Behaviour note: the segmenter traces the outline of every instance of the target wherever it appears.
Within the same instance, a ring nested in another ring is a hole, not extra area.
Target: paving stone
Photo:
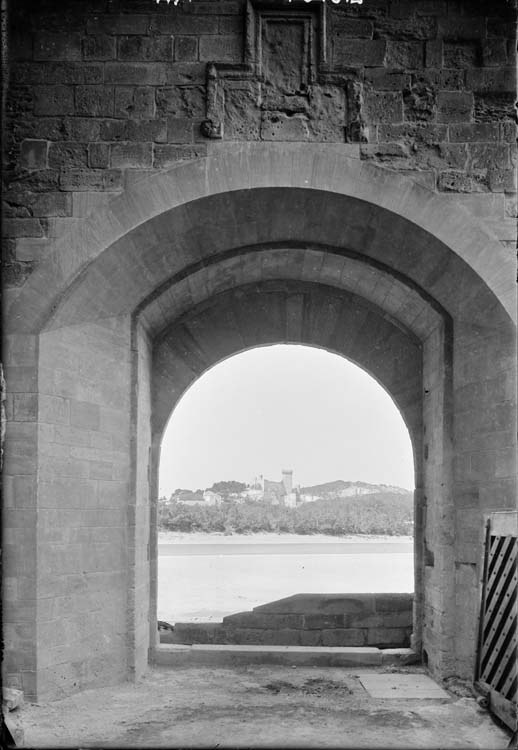
[[[364,687],[373,698],[390,699],[398,700],[411,698],[416,700],[433,699],[451,700],[451,696],[427,675],[411,674],[381,674],[367,673],[359,671],[357,675]]]

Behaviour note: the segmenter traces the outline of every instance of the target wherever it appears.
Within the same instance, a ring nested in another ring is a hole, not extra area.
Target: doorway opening
[[[414,508],[414,462],[410,437],[401,414],[388,394],[369,374],[342,356],[311,346],[279,344],[246,350],[223,361],[204,373],[184,394],[172,414],[162,440],[159,479],[158,532],[158,620],[181,630],[184,624],[214,624],[277,600],[305,593],[324,595],[353,594],[413,594],[414,588],[413,524]]]

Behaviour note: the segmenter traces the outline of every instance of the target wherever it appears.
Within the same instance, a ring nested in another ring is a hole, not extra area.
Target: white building
[[[223,499],[220,494],[209,489],[204,491],[203,495],[203,499],[207,505],[216,506],[220,505]]]

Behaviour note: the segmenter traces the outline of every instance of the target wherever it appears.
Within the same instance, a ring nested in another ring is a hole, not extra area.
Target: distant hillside
[[[300,488],[301,493],[305,494],[323,496],[338,496],[342,493],[360,494],[383,494],[388,493],[393,494],[408,495],[413,493],[406,489],[394,486],[381,484],[371,484],[363,482],[354,482],[342,480],[337,480],[322,484]]]
[[[159,528],[173,531],[190,532],[196,531],[234,534],[274,532],[308,535],[317,534],[340,536],[351,534],[407,535],[413,532],[413,493],[392,493],[384,491],[380,493],[369,493],[364,495],[334,496],[328,495],[310,502],[305,502],[295,507],[276,506],[252,501],[243,503],[225,502],[218,506],[208,506],[203,502],[188,506],[183,503],[159,504],[158,509]]]

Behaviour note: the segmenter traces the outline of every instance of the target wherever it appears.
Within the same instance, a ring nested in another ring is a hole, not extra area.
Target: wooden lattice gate
[[[518,512],[500,512],[491,514],[487,522],[479,629],[479,638],[475,678],[476,686],[488,697],[490,710],[515,732],[517,728],[517,712],[516,707],[518,695],[517,654],[517,596],[518,584],[517,563],[518,541]]]

